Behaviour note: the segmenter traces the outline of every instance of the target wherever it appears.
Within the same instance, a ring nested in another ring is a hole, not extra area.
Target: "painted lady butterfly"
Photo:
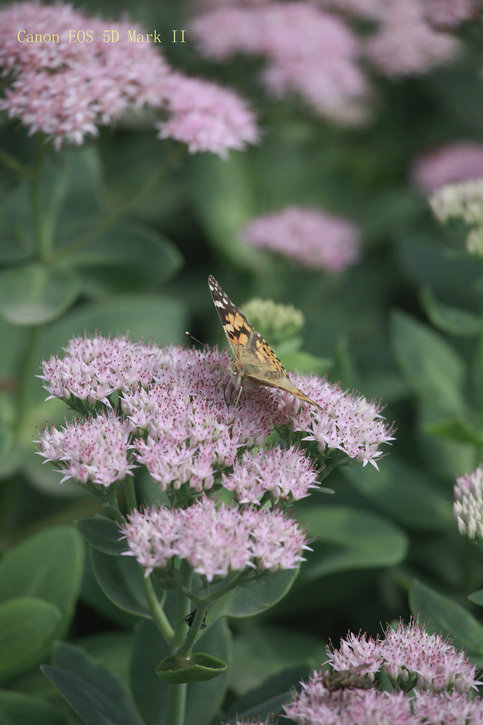
[[[237,403],[243,388],[255,385],[261,385],[276,388],[287,391],[302,400],[320,408],[319,404],[309,398],[293,384],[278,357],[259,333],[254,330],[244,315],[228,297],[213,276],[209,276],[208,283],[214,304],[222,324],[235,360],[229,368],[235,379],[234,384],[238,392]]]

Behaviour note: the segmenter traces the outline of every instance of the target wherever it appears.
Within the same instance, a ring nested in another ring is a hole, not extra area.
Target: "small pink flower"
[[[301,450],[292,446],[288,449],[277,447],[260,449],[256,452],[246,452],[236,460],[232,472],[222,477],[222,485],[227,489],[234,492],[240,504],[250,503],[255,504],[259,503],[265,493],[269,492],[275,499],[290,499],[298,500],[309,495],[312,488],[316,488],[317,474],[309,457]]]
[[[189,78],[173,73],[167,82],[164,90],[170,115],[168,120],[157,124],[160,138],[171,138],[187,144],[191,153],[210,151],[226,158],[229,149],[243,150],[247,145],[257,143],[259,136],[254,115],[247,107],[244,101],[234,92],[207,81]]]
[[[133,464],[130,457],[129,423],[117,417],[112,413],[87,419],[83,422],[77,421],[67,423],[65,427],[59,430],[55,428],[46,428],[38,441],[40,449],[39,454],[56,465],[58,471],[63,474],[61,483],[70,478],[85,484],[89,482],[107,486],[132,474]]]
[[[480,698],[470,699],[463,693],[457,692],[429,693],[416,690],[414,694],[413,711],[418,723],[436,723],[444,725],[477,725],[483,721],[483,702]]]
[[[271,571],[296,568],[303,559],[302,552],[307,548],[305,536],[296,523],[278,511],[229,508],[223,505],[217,507],[214,500],[203,498],[187,509],[152,508],[143,512],[135,511],[131,513],[123,530],[130,552],[146,570],[147,577],[154,568],[164,568],[173,556],[187,560],[194,571],[211,581],[216,577],[225,577],[232,571],[241,571],[247,567]]]
[[[477,19],[477,0],[450,0],[426,0],[424,7],[425,16],[428,21],[437,27],[452,29],[464,22]]]
[[[460,533],[469,537],[483,540],[483,462],[475,471],[469,474],[457,477],[454,489],[454,496],[455,500],[453,509],[457,522]]]
[[[282,211],[254,218],[243,231],[243,237],[250,245],[275,251],[288,256],[308,267],[325,269],[330,272],[339,272],[355,262],[359,256],[360,237],[357,228],[347,220],[315,210],[293,207],[287,207]]]
[[[392,77],[399,77],[408,75],[425,73],[432,68],[453,58],[458,50],[458,41],[450,35],[439,31],[430,25],[425,19],[423,3],[418,0],[389,0],[380,28],[367,42],[366,53],[369,59],[382,74]]]
[[[412,181],[422,192],[428,195],[445,185],[476,179],[483,177],[483,144],[467,142],[455,143],[424,153],[413,163],[411,174]]]

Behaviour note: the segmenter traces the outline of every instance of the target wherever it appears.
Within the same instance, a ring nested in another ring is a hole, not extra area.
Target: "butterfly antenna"
[[[195,342],[199,344],[203,347],[208,347],[208,344],[202,342],[191,334],[189,331],[185,331],[185,334],[189,337]]]

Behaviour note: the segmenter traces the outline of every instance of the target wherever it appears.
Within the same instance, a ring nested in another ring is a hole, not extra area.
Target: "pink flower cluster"
[[[469,723],[477,724],[483,720],[483,703],[480,698],[471,699],[469,691],[477,688],[476,669],[465,656],[440,636],[427,634],[415,621],[406,626],[401,622],[396,630],[387,629],[384,639],[373,639],[365,634],[351,634],[341,642],[339,649],[327,651],[332,668],[339,671],[354,670],[359,674],[365,672],[370,676],[383,666],[396,688],[401,685],[402,691],[380,691],[375,683],[367,689],[360,688],[355,684],[351,687],[330,690],[324,683],[324,672],[316,672],[307,683],[302,683],[302,692],[284,708],[285,714],[301,725],[371,725],[375,723],[411,725]],[[413,674],[417,675],[417,683],[410,697],[403,686]]]
[[[305,537],[298,525],[281,512],[274,510],[266,510],[229,508],[223,505],[217,506],[214,500],[203,498],[187,509],[155,508],[131,513],[123,529],[129,548],[129,552],[145,570],[146,577],[156,568],[164,568],[174,556],[189,562],[194,571],[211,581],[216,577],[225,577],[232,571],[241,571],[248,567],[274,572],[279,569],[295,569],[303,560],[302,551],[308,548]]]
[[[483,144],[467,142],[460,142],[447,145],[423,154],[413,163],[411,174],[412,181],[424,194],[429,195],[446,184],[452,184],[474,179],[483,178]]]
[[[483,541],[483,462],[475,471],[469,474],[457,477],[454,489],[454,496],[455,500],[453,509],[457,522],[460,533],[471,538],[477,538]]]
[[[260,55],[266,57],[267,63],[264,73],[264,81],[269,90],[278,96],[295,91],[321,115],[349,122],[359,121],[361,114],[360,108],[367,93],[367,83],[357,64],[359,46],[356,38],[348,26],[340,19],[309,2],[271,2],[254,6],[239,5],[216,8],[198,16],[193,23],[193,32],[203,53],[219,60],[238,52]]]
[[[230,149],[240,149],[257,140],[258,132],[253,114],[239,96],[212,83],[187,78],[174,72],[151,42],[132,40],[143,31],[133,23],[104,21],[89,17],[67,5],[44,6],[34,2],[13,3],[0,11],[0,68],[8,78],[0,108],[8,111],[10,117],[19,118],[32,134],[40,131],[53,139],[55,148],[60,148],[64,142],[81,145],[87,136],[97,136],[99,126],[114,123],[130,107],[139,108],[146,104],[154,109],[167,109],[170,114],[168,121],[159,126],[162,138],[171,137],[188,144],[190,151],[209,151],[223,155]],[[35,43],[19,42],[17,35],[19,30],[34,34],[58,34],[60,42],[48,41]],[[91,33],[72,42],[71,29],[88,29]],[[117,42],[106,42],[105,30],[118,34]],[[207,104],[215,101],[218,114]],[[185,108],[187,92],[190,99],[190,109]]]
[[[478,4],[480,0],[426,0],[425,7],[425,17],[429,22],[437,27],[448,28],[453,28],[465,22],[477,19]]]
[[[454,646],[437,634],[428,634],[416,621],[411,621],[407,626],[401,621],[396,629],[387,628],[383,639],[368,637],[365,633],[356,635],[350,633],[346,639],[341,640],[339,649],[328,649],[329,662],[335,670],[345,670],[360,666],[361,672],[374,673],[382,666],[396,684],[406,682],[412,673],[417,675],[417,689],[435,692],[450,690],[465,692],[477,688],[476,670],[463,653],[456,650]]]
[[[293,376],[294,382],[321,406],[321,411],[288,394],[261,387],[243,394],[238,407],[226,400],[229,358],[216,350],[198,351],[174,347],[162,349],[122,338],[99,338],[75,338],[68,344],[64,359],[54,357],[42,364],[44,385],[51,395],[69,400],[73,396],[91,403],[101,402],[110,404],[109,397],[115,390],[120,393],[119,404],[130,428],[133,463],[144,464],[163,491],[168,487],[178,488],[185,483],[197,491],[211,488],[221,468],[235,465],[234,471],[223,479],[240,500],[255,501],[265,491],[278,498],[302,498],[316,482],[316,474],[302,451],[292,448],[286,450],[268,449],[252,455],[247,454],[235,463],[238,451],[244,448],[261,445],[277,426],[287,424],[292,431],[305,433],[308,440],[315,440],[321,452],[336,448],[355,460],[375,465],[382,452],[379,446],[392,440],[392,432],[381,417],[379,406],[343,391],[337,386],[315,376]],[[90,424],[95,428],[98,418],[85,421],[82,427],[68,425],[66,429],[72,438],[72,451],[64,451],[65,467],[70,456],[76,462],[74,439],[77,434],[81,448]],[[104,478],[101,460],[95,478]],[[109,445],[106,444],[106,460],[109,467]]]
[[[296,207],[288,207],[278,212],[254,218],[245,228],[242,233],[243,238],[252,246],[269,249],[278,252],[296,260],[303,265],[317,269],[324,269],[332,273],[339,272],[355,262],[359,258],[360,236],[358,230],[352,223],[344,219],[315,210]]]
[[[317,488],[317,474],[309,457],[301,450],[292,445],[289,449],[277,447],[261,449],[255,452],[245,451],[242,456],[236,460],[231,473],[223,475],[221,482],[224,488],[235,493],[240,504],[257,504],[268,491],[274,499],[291,499],[298,500],[309,495],[311,489]]]
[[[58,471],[63,474],[61,483],[70,478],[85,484],[89,482],[107,486],[132,474],[133,464],[130,459],[130,430],[128,422],[110,412],[109,414],[70,423],[60,430],[53,428],[44,430],[38,443],[40,448],[39,454],[56,465]]]

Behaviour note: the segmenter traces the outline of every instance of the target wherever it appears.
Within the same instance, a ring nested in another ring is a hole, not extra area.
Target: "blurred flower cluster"
[[[13,3],[0,11],[0,69],[6,78],[4,96],[0,101],[0,109],[6,110],[11,118],[18,118],[31,134],[40,132],[51,138],[57,150],[65,143],[80,144],[99,133],[99,127],[113,124],[131,107],[139,109],[145,106],[169,116],[157,123],[160,138],[173,138],[186,144],[191,152],[204,151],[225,155],[229,149],[239,149],[258,140],[258,132],[254,115],[243,100],[233,92],[210,82],[186,77],[173,70],[151,41],[134,42],[132,37],[144,37],[142,28],[133,23],[108,21],[109,32],[106,37],[106,22],[86,15],[67,4],[43,5],[33,2]],[[19,42],[18,34],[20,30],[26,34],[45,36],[44,42]],[[72,28],[90,29],[81,36],[71,39]],[[116,34],[116,42],[109,40]],[[57,34],[59,41],[51,40]]]
[[[454,489],[454,514],[457,520],[458,528],[461,534],[483,541],[483,462],[475,471],[466,475],[457,477]]]

